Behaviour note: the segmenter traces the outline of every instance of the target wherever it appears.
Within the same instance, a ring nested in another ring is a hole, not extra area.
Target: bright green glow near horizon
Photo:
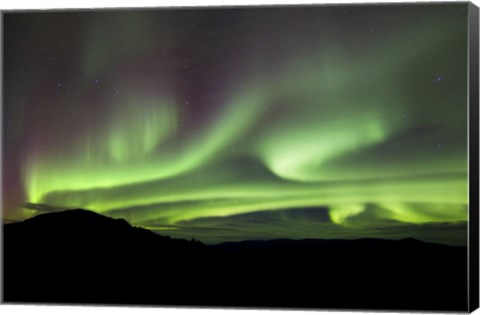
[[[192,109],[174,90],[160,95],[129,91],[120,103],[115,103],[113,113],[103,124],[92,124],[68,146],[57,151],[29,156],[24,163],[23,178],[29,203],[64,208],[80,207],[127,219],[134,224],[146,226],[159,225],[158,230],[177,231],[176,225],[204,218],[225,217],[260,212],[315,207],[326,207],[332,224],[348,228],[395,224],[422,224],[466,221],[468,201],[466,121],[465,61],[457,58],[465,48],[448,47],[464,33],[466,25],[455,23],[444,25],[433,17],[421,23],[437,25],[437,29],[414,25],[379,39],[373,47],[353,52],[340,42],[316,51],[296,49],[297,57],[272,70],[253,67],[242,83],[232,89],[230,96],[207,108],[206,121],[197,121],[188,110]],[[109,50],[107,45],[100,45],[85,56],[88,72],[97,72],[108,66],[97,61],[97,55]],[[131,47],[123,49],[125,54],[133,55],[138,51]],[[163,86],[159,83],[158,90],[169,91],[174,83]],[[151,49],[142,39],[138,39],[141,49]],[[119,53],[111,60],[122,59]]]
[[[197,134],[193,135],[191,139],[176,141],[170,144],[170,148],[156,148],[156,143],[163,138],[162,133],[167,137],[174,128],[176,122],[172,120],[175,116],[169,107],[160,110],[154,107],[150,107],[138,116],[135,107],[139,104],[133,104],[133,116],[130,108],[122,117],[116,127],[109,132],[107,137],[99,137],[100,141],[95,147],[99,158],[93,162],[90,154],[85,159],[81,146],[79,150],[71,151],[68,161],[55,159],[36,161],[27,166],[27,177],[29,201],[36,203],[41,202],[44,195],[50,192],[61,190],[74,190],[94,188],[107,188],[116,186],[166,178],[180,174],[199,166],[218,153],[228,144],[238,138],[254,117],[252,113],[258,103],[250,96],[244,100],[232,101],[232,105],[218,119],[219,123],[211,128]]]

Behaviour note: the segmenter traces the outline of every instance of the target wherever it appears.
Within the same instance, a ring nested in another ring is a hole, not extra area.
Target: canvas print
[[[470,208],[469,133],[476,120],[469,120],[469,26],[474,6],[466,2],[450,3],[121,9],[21,11],[3,12],[3,207],[3,300],[9,303],[131,305],[159,305],[276,308],[465,311],[471,309],[469,273],[469,212]]]

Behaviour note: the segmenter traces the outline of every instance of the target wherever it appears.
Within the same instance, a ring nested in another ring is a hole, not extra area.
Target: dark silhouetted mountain
[[[174,305],[306,308],[427,310],[465,311],[467,307],[467,248],[427,243],[412,239],[395,240],[373,239],[343,240],[320,240],[316,239],[294,240],[285,239],[204,245],[197,241],[180,240],[162,236],[145,229],[133,227],[123,219],[114,219],[84,210],[69,210],[46,214],[42,214],[22,222],[4,224],[4,301],[9,302]]]

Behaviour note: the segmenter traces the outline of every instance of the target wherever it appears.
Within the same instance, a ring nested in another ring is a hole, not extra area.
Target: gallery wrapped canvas
[[[3,11],[2,207],[3,227],[3,302],[8,303],[241,307],[266,308],[473,311],[478,305],[478,8],[469,2],[426,3],[410,4],[368,4],[17,11]]]

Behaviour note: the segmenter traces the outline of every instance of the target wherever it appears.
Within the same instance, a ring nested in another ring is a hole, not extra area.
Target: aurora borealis
[[[411,237],[448,244],[466,244],[468,215],[467,74],[467,3],[449,4],[183,9],[8,13],[4,14],[3,213],[6,220],[20,220],[45,211],[74,208],[88,209],[175,237],[195,238],[208,243],[245,239],[306,238]]]

